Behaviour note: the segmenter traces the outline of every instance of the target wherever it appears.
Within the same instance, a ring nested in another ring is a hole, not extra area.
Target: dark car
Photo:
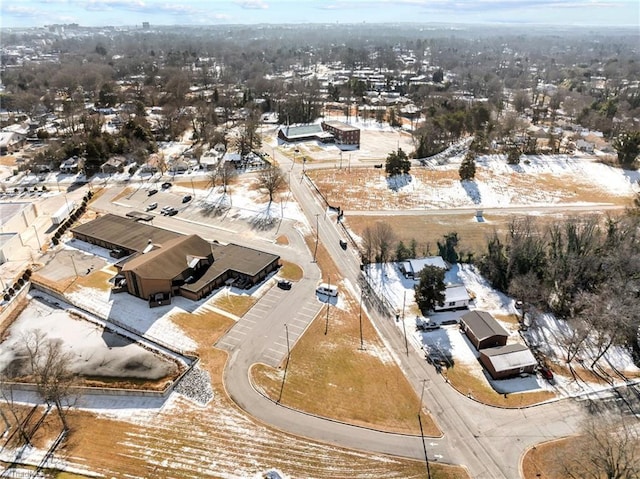
[[[151,196],[157,193],[159,191],[156,189],[150,189],[147,194],[149,195],[147,196]]]
[[[185,195],[182,199],[182,203],[186,203],[190,201],[191,201],[192,197],[191,195]]]
[[[347,249],[347,242],[341,239],[340,241],[339,239],[339,243],[342,249],[345,250]]]
[[[286,280],[280,280],[277,282],[277,286],[281,289],[285,290],[289,290],[292,288],[292,284],[290,281]]]
[[[164,182],[163,184],[162,182],[161,188],[164,189],[170,188],[173,185],[169,182]]]
[[[553,381],[554,378],[553,373],[548,367],[543,366],[539,368],[540,374],[541,372],[542,377],[548,381]]]
[[[169,209],[166,214],[168,216],[173,216],[177,214],[178,212],[178,210],[174,208]]]

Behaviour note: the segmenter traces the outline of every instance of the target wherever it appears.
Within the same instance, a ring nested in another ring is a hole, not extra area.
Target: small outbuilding
[[[533,354],[525,345],[519,344],[508,345],[484,349],[480,351],[480,361],[490,374],[493,379],[503,379],[524,373],[533,374],[537,365],[537,362]]]
[[[464,314],[460,320],[461,328],[465,333],[470,342],[479,350],[505,345],[508,337],[508,332],[487,312],[474,310]]]

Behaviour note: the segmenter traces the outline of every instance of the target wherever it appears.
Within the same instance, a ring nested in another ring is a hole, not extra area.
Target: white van
[[[338,287],[334,285],[331,285],[326,283],[322,283],[317,287],[316,291],[318,294],[329,295],[327,296],[337,297],[338,295]]]

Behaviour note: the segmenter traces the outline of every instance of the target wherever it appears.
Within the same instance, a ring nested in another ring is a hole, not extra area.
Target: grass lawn
[[[304,273],[301,267],[297,264],[281,260],[282,266],[279,271],[279,275],[286,279],[293,281],[298,281],[302,278]]]
[[[532,405],[556,397],[552,392],[539,390],[523,393],[511,393],[506,396],[493,390],[484,380],[474,375],[464,365],[456,364],[453,367],[445,369],[443,373],[451,385],[460,392],[465,395],[469,394],[476,400],[485,404],[502,407],[510,407],[514,408]]]
[[[350,296],[347,289],[341,288],[340,307],[330,307],[327,322],[327,309],[323,308],[304,335],[293,348],[287,371],[286,381],[280,398],[284,364],[278,370],[259,364],[252,370],[254,383],[269,396],[287,406],[347,422],[390,431],[417,434],[419,430],[416,414],[420,408],[419,399],[401,371],[389,355],[366,314],[362,315],[364,350],[360,350],[359,304],[357,299]],[[332,283],[339,282],[336,268],[325,249],[319,245],[317,259],[325,275],[331,274]],[[436,436],[441,434],[432,418],[423,413],[423,425],[426,435]]]
[[[219,294],[215,297],[213,305],[231,314],[241,317],[257,302],[257,299],[250,295],[239,295],[230,293],[228,294]]]
[[[225,395],[222,380],[222,371],[227,358],[226,353],[210,346],[232,326],[233,321],[213,312],[199,314],[179,313],[170,318],[187,334],[197,342],[201,368],[209,373],[215,398],[206,406],[194,406],[186,400],[178,399],[165,410],[154,412],[152,417],[132,422],[127,422],[96,416],[85,411],[73,410],[69,413],[73,432],[63,452],[71,463],[77,464],[108,477],[118,478],[145,477],[201,478],[206,477],[254,477],[259,472],[274,467],[291,477],[326,478],[358,478],[367,479],[374,477],[418,479],[424,477],[424,464],[420,462],[360,453],[298,439],[255,422],[236,407]],[[434,479],[464,479],[468,477],[462,468],[433,465]]]
[[[564,455],[570,455],[574,453],[573,443],[576,437],[570,437],[564,439],[542,443],[528,450],[525,454],[522,460],[522,471],[524,479],[538,479],[542,478],[565,479],[570,478],[557,470],[558,458]]]

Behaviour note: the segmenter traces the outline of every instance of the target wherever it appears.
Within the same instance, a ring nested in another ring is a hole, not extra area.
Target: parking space
[[[287,330],[289,348],[292,348],[323,306],[317,300],[315,296],[311,296],[301,303],[293,304],[287,301],[288,292],[274,287],[261,298],[246,315],[237,322],[214,346],[231,352],[242,345],[248,343],[250,338],[260,338],[264,349],[255,360],[276,368],[287,356]],[[292,315],[286,317],[286,329],[283,325],[282,310],[284,306]]]

